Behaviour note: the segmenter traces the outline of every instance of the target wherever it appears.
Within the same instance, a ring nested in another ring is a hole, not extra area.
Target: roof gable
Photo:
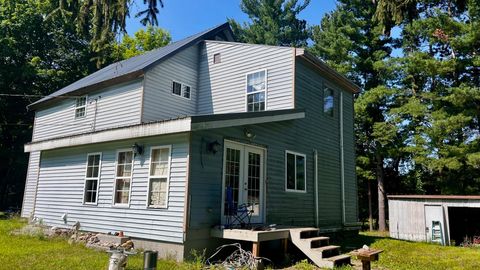
[[[65,98],[66,95],[82,94],[100,88],[113,84],[130,80],[142,76],[144,72],[153,66],[184,49],[196,44],[201,41],[219,36],[231,41],[233,40],[233,34],[228,23],[220,25],[180,40],[158,49],[153,50],[137,56],[118,62],[114,63],[91,74],[41,99],[29,105],[28,109],[35,109],[41,106],[49,103],[60,98]]]

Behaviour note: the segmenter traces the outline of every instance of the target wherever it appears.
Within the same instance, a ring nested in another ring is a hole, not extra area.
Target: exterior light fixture
[[[138,155],[143,155],[144,151],[144,146],[140,145],[136,143],[134,143],[134,146],[133,144],[132,149],[135,157],[138,153]]]
[[[254,139],[256,136],[257,135],[253,133],[250,129],[246,128],[244,130],[244,134],[246,138],[250,139]]]
[[[215,154],[220,151],[221,144],[216,140],[207,144],[207,151],[212,153]]]

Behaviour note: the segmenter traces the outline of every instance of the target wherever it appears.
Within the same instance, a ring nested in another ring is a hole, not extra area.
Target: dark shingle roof
[[[164,47],[147,52],[141,55],[130,58],[129,59],[114,63],[87,76],[33,103],[28,106],[29,109],[35,108],[42,104],[57,98],[69,94],[73,95],[73,93],[105,82],[111,80],[139,72],[143,72],[151,66],[161,61],[183,49],[200,41],[211,38],[225,31],[229,33],[228,39],[232,39],[232,35],[230,27],[228,23],[224,23],[224,24],[214,27],[186,38],[170,44]]]

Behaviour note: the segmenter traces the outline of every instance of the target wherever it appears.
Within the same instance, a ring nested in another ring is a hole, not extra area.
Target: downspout
[[[319,195],[318,178],[318,152],[315,148],[314,150],[314,163],[315,161],[314,167],[315,173],[314,171],[315,189],[315,223],[317,228],[319,228],[319,200],[318,193]]]
[[[340,111],[339,118],[340,116],[340,145],[341,175],[342,205],[342,224],[345,225],[346,223],[346,213],[345,192],[345,178],[344,171],[345,173],[344,164],[344,137],[343,116],[343,93],[344,92],[340,91],[340,103],[339,107]]]

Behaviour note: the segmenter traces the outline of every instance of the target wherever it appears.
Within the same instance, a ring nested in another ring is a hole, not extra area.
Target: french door
[[[225,221],[225,217],[229,203],[233,200],[234,208],[245,203],[249,210],[253,210],[251,223],[263,223],[263,213],[265,162],[265,149],[245,144],[242,144],[229,141],[225,141],[224,146],[223,173],[222,215],[222,222]],[[231,194],[226,193],[231,192]]]

